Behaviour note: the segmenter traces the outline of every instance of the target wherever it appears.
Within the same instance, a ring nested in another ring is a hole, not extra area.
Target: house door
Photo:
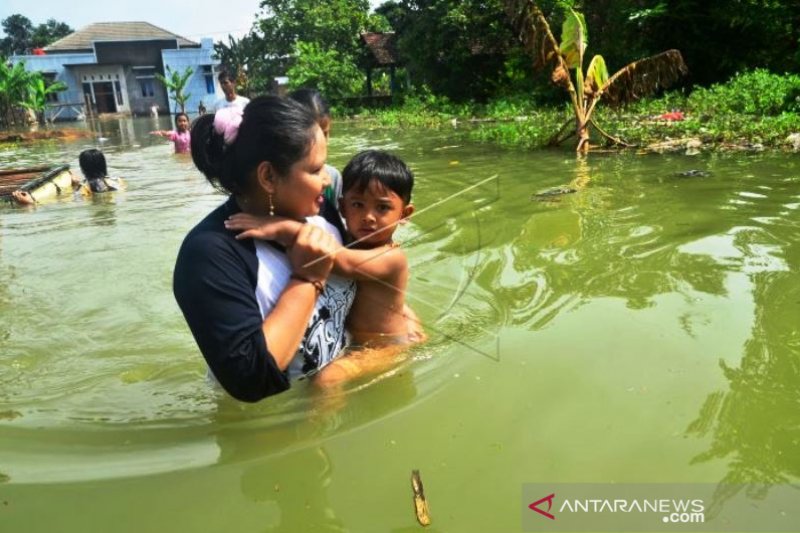
[[[95,100],[98,113],[113,113],[117,112],[114,89],[112,82],[95,82],[94,85]]]

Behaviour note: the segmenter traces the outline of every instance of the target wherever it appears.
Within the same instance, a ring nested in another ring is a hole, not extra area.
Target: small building
[[[216,79],[216,68],[220,61],[213,58],[213,40],[204,39],[197,43],[146,22],[104,22],[91,24],[49,45],[35,55],[12,56],[12,62],[24,61],[27,71],[41,71],[47,83],[62,81],[68,89],[51,96],[49,117],[58,113],[58,119],[76,118],[81,111],[82,104],[89,113],[119,113],[137,116],[151,114],[152,107],[156,105],[160,113],[176,112],[176,104],[163,85],[155,77],[156,73],[167,76],[167,69],[183,73],[188,66],[194,70],[183,93],[191,95],[185,107],[188,112],[196,112],[202,102],[207,109],[213,109],[215,100],[224,96]]]
[[[367,49],[366,60],[367,90],[368,96],[373,97],[372,75],[374,70],[388,69],[390,76],[390,93],[393,93],[396,87],[396,81],[395,77],[397,64],[398,64],[396,42],[396,34],[393,32],[365,32],[360,35],[361,43]]]

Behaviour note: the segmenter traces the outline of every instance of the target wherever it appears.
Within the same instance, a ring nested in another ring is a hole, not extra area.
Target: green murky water
[[[433,521],[430,531],[520,531],[521,484],[535,482],[796,482],[800,476],[800,164],[798,156],[668,156],[596,155],[580,162],[569,152],[514,152],[456,141],[443,131],[386,132],[336,125],[330,161],[341,168],[353,152],[366,147],[388,148],[408,161],[419,177],[414,200],[421,213],[399,233],[413,268],[409,297],[432,337],[406,364],[383,378],[354,383],[340,396],[321,398],[303,384],[257,405],[239,405],[208,387],[205,368],[171,294],[171,271],[182,236],[221,200],[184,157],[173,155],[169,145],[145,135],[156,124],[139,120],[101,123],[103,140],[0,149],[2,166],[76,161],[80,149],[102,145],[113,173],[127,178],[129,190],[105,198],[61,200],[32,209],[2,207],[0,214],[0,531],[416,531],[409,478],[412,468],[421,470]],[[580,191],[549,202],[532,199],[532,193],[572,183]],[[674,173],[690,169],[711,171],[709,177],[681,178]]]

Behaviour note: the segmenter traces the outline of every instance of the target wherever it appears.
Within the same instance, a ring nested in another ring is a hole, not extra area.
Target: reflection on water
[[[397,233],[413,267],[408,299],[427,327],[432,339],[391,374],[321,396],[302,381],[287,393],[256,405],[243,405],[222,396],[205,381],[205,368],[170,292],[176,250],[187,231],[222,200],[193,168],[190,160],[147,132],[172,127],[167,117],[92,123],[94,138],[0,149],[0,157],[17,165],[67,162],[77,169],[77,153],[91,146],[105,150],[111,175],[127,178],[127,191],[85,199],[69,197],[29,210],[6,208],[0,213],[0,478],[8,508],[0,516],[0,526],[29,531],[43,501],[52,510],[33,529],[87,530],[87,518],[70,512],[88,498],[103,510],[91,524],[120,526],[114,519],[133,497],[149,510],[121,530],[174,529],[189,523],[208,531],[226,527],[242,530],[402,531],[415,526],[408,476],[413,468],[422,470],[435,528],[445,531],[519,530],[519,488],[526,482],[697,482],[782,483],[798,481],[800,346],[799,174],[794,159],[776,155],[703,157],[600,155],[578,159],[567,151],[515,152],[467,143],[436,132],[390,132],[337,123],[330,151],[331,162],[341,168],[353,153],[367,147],[388,148],[407,160],[417,176],[414,200],[420,215]],[[532,196],[538,191],[565,186],[578,190],[543,202]],[[676,173],[694,168],[711,174],[687,179]],[[219,492],[226,494],[226,513],[219,513]]]

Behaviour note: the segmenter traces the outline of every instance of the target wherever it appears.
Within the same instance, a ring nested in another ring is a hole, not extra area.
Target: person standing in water
[[[215,112],[227,107],[239,107],[243,109],[250,101],[248,98],[236,94],[235,79],[229,72],[223,70],[218,76],[218,80],[225,96],[215,101]]]
[[[167,138],[174,143],[174,147],[175,153],[190,153],[191,136],[189,129],[189,121],[187,113],[178,113],[175,117],[176,130],[168,131],[164,130],[150,131],[151,134]]]

